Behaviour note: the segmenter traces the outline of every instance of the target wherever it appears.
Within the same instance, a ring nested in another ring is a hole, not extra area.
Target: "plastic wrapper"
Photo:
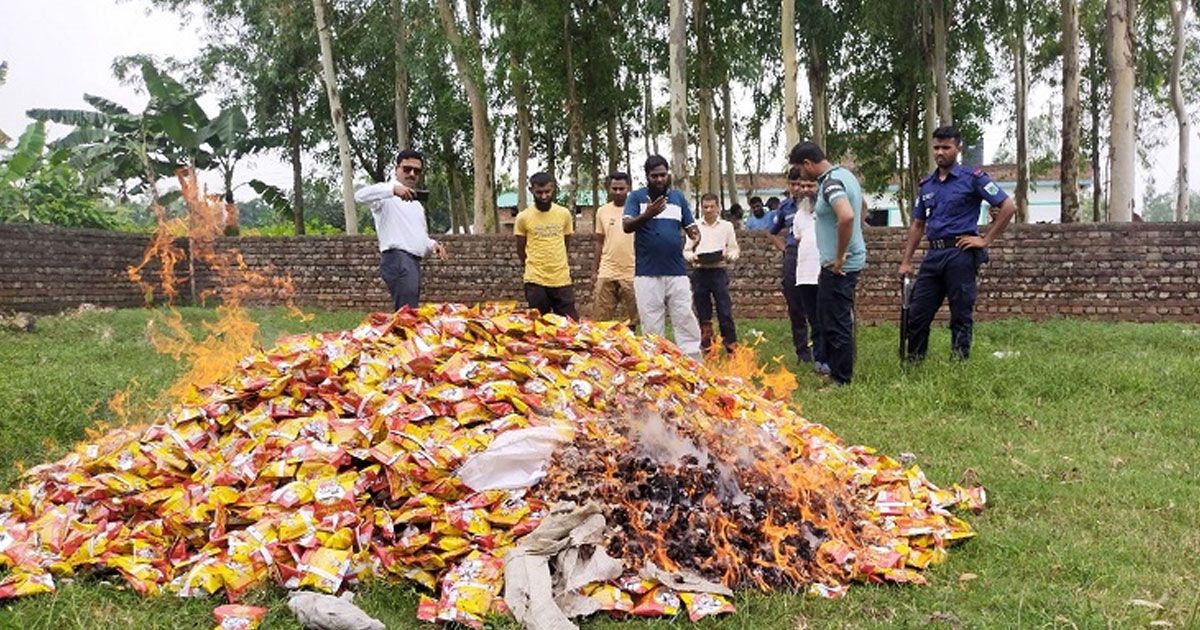
[[[690,621],[696,622],[705,617],[736,612],[735,606],[723,595],[708,593],[693,593],[683,592],[678,595],[686,607]]]
[[[665,616],[675,616],[680,610],[681,602],[678,594],[664,586],[656,586],[641,596],[631,611],[633,615],[646,617]]]
[[[366,579],[413,580],[431,593],[419,604],[419,618],[478,626],[485,615],[503,611],[501,559],[546,517],[549,456],[579,440],[617,438],[599,417],[637,415],[636,401],[650,400],[690,422],[690,440],[708,436],[707,448],[722,450],[725,436],[750,431],[776,441],[793,461],[821,468],[849,501],[842,518],[862,526],[857,538],[836,530],[820,543],[805,539],[797,523],[765,519],[777,532],[773,553],[783,559],[803,540],[813,547],[809,590],[828,597],[844,594],[847,581],[920,583],[920,569],[945,560],[947,546],[975,535],[956,510],[980,511],[987,500],[983,487],[938,488],[921,471],[866,447],[846,446],[830,429],[803,419],[790,405],[765,397],[749,375],[721,376],[686,359],[667,340],[638,337],[623,324],[576,322],[493,304],[474,307],[435,305],[370,316],[355,330],[281,337],[272,348],[253,352],[217,383],[197,383],[185,399],[139,428],[114,429],[77,446],[58,460],[32,467],[0,500],[0,599],[53,592],[56,577],[92,572],[116,573],[137,593],[197,596],[222,593],[232,601],[267,582],[334,593]],[[612,613],[674,616],[684,604],[692,617],[731,611],[729,600],[631,576],[579,592]],[[632,573],[645,558],[665,555],[661,549],[640,549],[625,558]]]
[[[258,628],[264,615],[268,612],[266,608],[234,604],[226,604],[214,609],[213,614],[216,621],[215,630],[253,630]]]

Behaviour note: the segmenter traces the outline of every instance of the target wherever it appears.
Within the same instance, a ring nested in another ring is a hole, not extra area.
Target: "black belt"
[[[933,250],[953,248],[957,247],[957,240],[963,236],[977,236],[974,234],[963,234],[939,239],[928,239],[928,249]]]
[[[390,248],[382,251],[383,253],[392,252],[397,252],[419,260],[421,260],[423,256],[419,256],[408,251],[400,248]]]

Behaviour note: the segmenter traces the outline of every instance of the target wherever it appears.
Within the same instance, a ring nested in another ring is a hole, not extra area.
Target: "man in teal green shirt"
[[[824,337],[825,351],[832,383],[839,386],[847,384],[852,380],[855,355],[854,322],[854,302],[857,279],[866,262],[866,248],[862,233],[861,210],[863,206],[862,188],[854,175],[840,166],[831,164],[820,147],[813,142],[801,142],[792,148],[788,158],[791,165],[800,167],[806,178],[818,181],[818,192],[815,207],[815,224],[816,240],[822,268],[818,277],[817,323]]]

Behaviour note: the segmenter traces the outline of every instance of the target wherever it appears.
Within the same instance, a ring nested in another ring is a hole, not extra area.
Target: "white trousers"
[[[663,336],[666,318],[669,314],[676,344],[684,354],[697,358],[701,357],[701,336],[698,321],[693,310],[693,302],[690,282],[688,276],[636,276],[634,282],[634,290],[643,334]]]

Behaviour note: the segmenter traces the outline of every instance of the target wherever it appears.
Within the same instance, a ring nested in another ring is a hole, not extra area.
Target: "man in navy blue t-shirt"
[[[805,308],[801,299],[802,288],[796,284],[797,252],[797,242],[792,229],[797,209],[798,197],[791,194],[775,209],[772,224],[768,231],[773,245],[783,253],[781,272],[781,288],[785,301],[790,324],[793,346],[799,363],[814,363],[813,351],[809,342],[809,325],[815,328],[816,323],[807,321]],[[794,186],[797,191],[803,186],[803,174],[799,167],[790,167],[787,177],[790,193]]]
[[[645,333],[662,336],[669,313],[676,343],[682,352],[697,360],[701,359],[701,336],[698,322],[692,309],[692,294],[683,253],[685,231],[698,244],[699,230],[682,191],[670,188],[669,163],[660,155],[651,155],[645,162],[647,186],[629,194],[626,201],[623,227],[626,233],[634,233],[635,265],[634,291],[641,325]]]
[[[977,294],[977,274],[980,267],[988,259],[987,248],[1004,230],[1015,212],[1015,203],[980,169],[970,169],[957,164],[962,140],[961,132],[951,126],[943,126],[934,131],[932,140],[937,170],[921,181],[899,270],[902,276],[912,273],[912,256],[923,234],[928,238],[928,247],[913,288],[909,317],[908,360],[919,361],[926,356],[930,326],[935,314],[945,300],[949,299],[952,354],[957,358],[968,359],[972,340],[973,310]],[[983,202],[1000,211],[983,236],[979,235],[978,228]]]

